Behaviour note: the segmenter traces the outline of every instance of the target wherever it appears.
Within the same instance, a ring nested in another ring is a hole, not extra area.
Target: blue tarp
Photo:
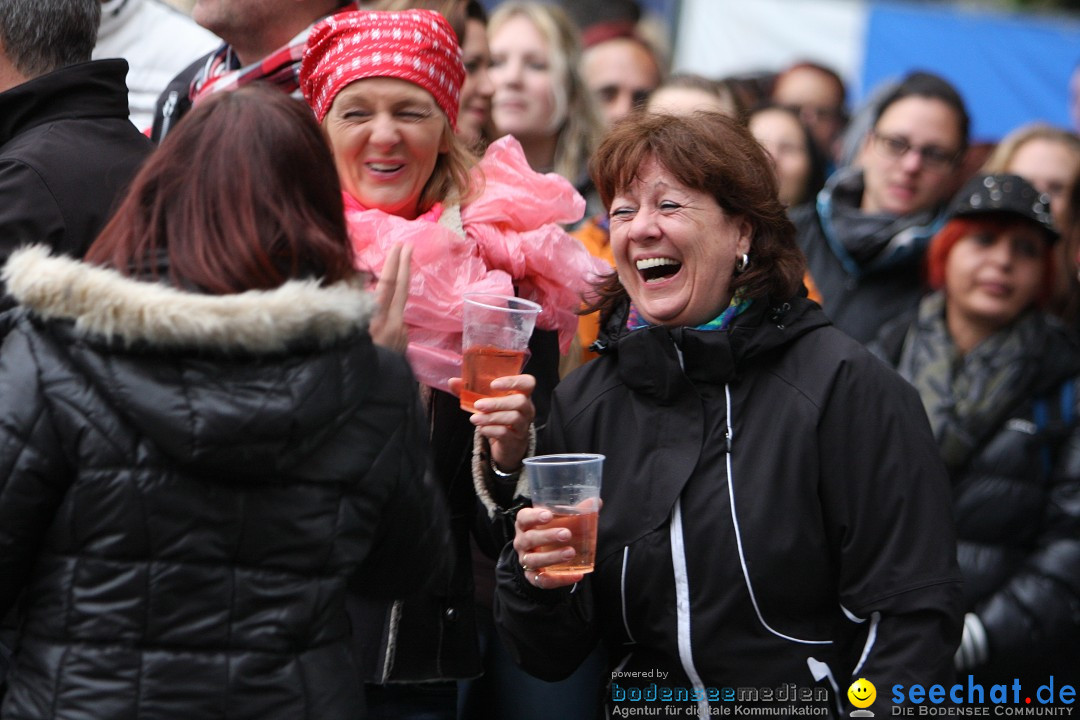
[[[966,100],[972,119],[972,138],[976,141],[996,141],[1017,126],[1039,119],[1069,129],[1068,92],[1069,78],[1080,59],[1080,21],[1066,19],[895,3],[873,3],[868,16],[859,97],[866,97],[870,90],[883,80],[894,79],[916,68],[938,73],[955,84]]]

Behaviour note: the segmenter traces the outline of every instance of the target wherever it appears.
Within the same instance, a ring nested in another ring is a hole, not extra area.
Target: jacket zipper
[[[162,108],[162,124],[158,139],[159,143],[166,136],[170,129],[172,118],[178,103],[179,92],[174,90],[170,92]]]
[[[392,605],[390,610],[389,625],[387,636],[386,651],[385,651],[379,684],[384,684],[388,682],[393,667],[396,650],[396,638],[400,621],[402,609],[402,601],[396,599]]]
[[[725,436],[728,450],[725,459],[731,518],[734,530],[741,568],[747,590],[757,617],[762,626],[770,633],[782,639],[798,643],[816,645],[831,645],[833,640],[810,640],[798,638],[781,633],[770,626],[766,621],[760,609],[749,575],[737,513],[732,471],[731,452],[734,437],[733,428],[730,388],[729,384],[725,383],[726,416],[726,425]]]
[[[627,638],[631,644],[637,644],[631,632],[628,620],[627,606],[626,580],[628,564],[629,546],[625,546],[624,549],[620,588],[621,592],[622,617]]]
[[[702,699],[698,703],[698,717],[708,718],[710,712],[704,685],[694,664],[691,641],[690,595],[687,565],[681,518],[681,498],[678,498],[673,508],[669,534],[674,574],[676,597],[676,622],[679,657],[684,670],[694,688]]]

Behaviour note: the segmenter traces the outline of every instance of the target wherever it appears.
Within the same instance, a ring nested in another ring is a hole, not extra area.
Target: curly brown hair
[[[777,196],[778,186],[769,157],[742,123],[723,114],[712,112],[699,112],[684,116],[639,112],[619,121],[612,129],[590,162],[590,173],[605,206],[609,207],[614,196],[629,187],[646,161],[654,159],[686,187],[709,194],[726,214],[745,219],[752,227],[749,269],[730,278],[730,289],[749,299],[788,299],[801,289],[806,260],[795,242],[795,230]],[[605,316],[626,298],[627,293],[613,272],[594,285],[596,300],[589,309],[599,309]]]

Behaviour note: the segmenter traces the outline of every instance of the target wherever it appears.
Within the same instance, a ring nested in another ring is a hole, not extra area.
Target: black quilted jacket
[[[9,288],[22,305],[0,353],[0,615],[18,601],[19,637],[0,717],[7,719],[78,718],[279,718],[291,720],[364,717],[363,700],[350,647],[350,628],[344,608],[345,586],[382,597],[411,592],[444,576],[448,559],[442,501],[426,480],[424,428],[411,374],[403,358],[374,347],[365,330],[371,299],[351,286],[292,282],[274,290],[231,296],[192,295],[154,283],[138,282],[33,248],[16,253],[4,272]]]
[[[967,669],[986,684],[1022,679],[1024,689],[1033,691],[1052,675],[1060,682],[1075,684],[1080,680],[1080,530],[1080,405],[1075,404],[1080,392],[1080,345],[1060,324],[1042,315],[1029,318],[1036,332],[1019,361],[1023,367],[1024,386],[1015,390],[1016,402],[1000,409],[998,424],[974,439],[976,447],[966,464],[950,469],[957,527],[958,561],[964,577],[965,611],[975,615],[984,630],[973,639],[983,647],[981,662]],[[897,365],[905,343],[913,341],[911,320],[902,319],[884,328],[874,349],[889,362]],[[1073,384],[1071,395],[1063,386]],[[913,332],[925,333],[917,324]]]

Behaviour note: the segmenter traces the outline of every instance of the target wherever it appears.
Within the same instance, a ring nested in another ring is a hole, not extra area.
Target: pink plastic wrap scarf
[[[492,144],[473,172],[482,193],[460,209],[465,236],[437,222],[444,208],[438,206],[413,221],[364,207],[355,199],[345,194],[346,216],[359,267],[379,275],[387,253],[396,242],[413,245],[410,289],[404,317],[410,337],[406,355],[418,380],[431,387],[448,390],[447,379],[461,375],[462,295],[467,292],[515,294],[539,303],[543,309],[536,322],[539,328],[558,331],[560,350],[566,352],[576,331],[581,296],[596,277],[611,270],[559,226],[582,218],[585,202],[568,181],[557,175],[532,172],[517,141],[508,135]]]

